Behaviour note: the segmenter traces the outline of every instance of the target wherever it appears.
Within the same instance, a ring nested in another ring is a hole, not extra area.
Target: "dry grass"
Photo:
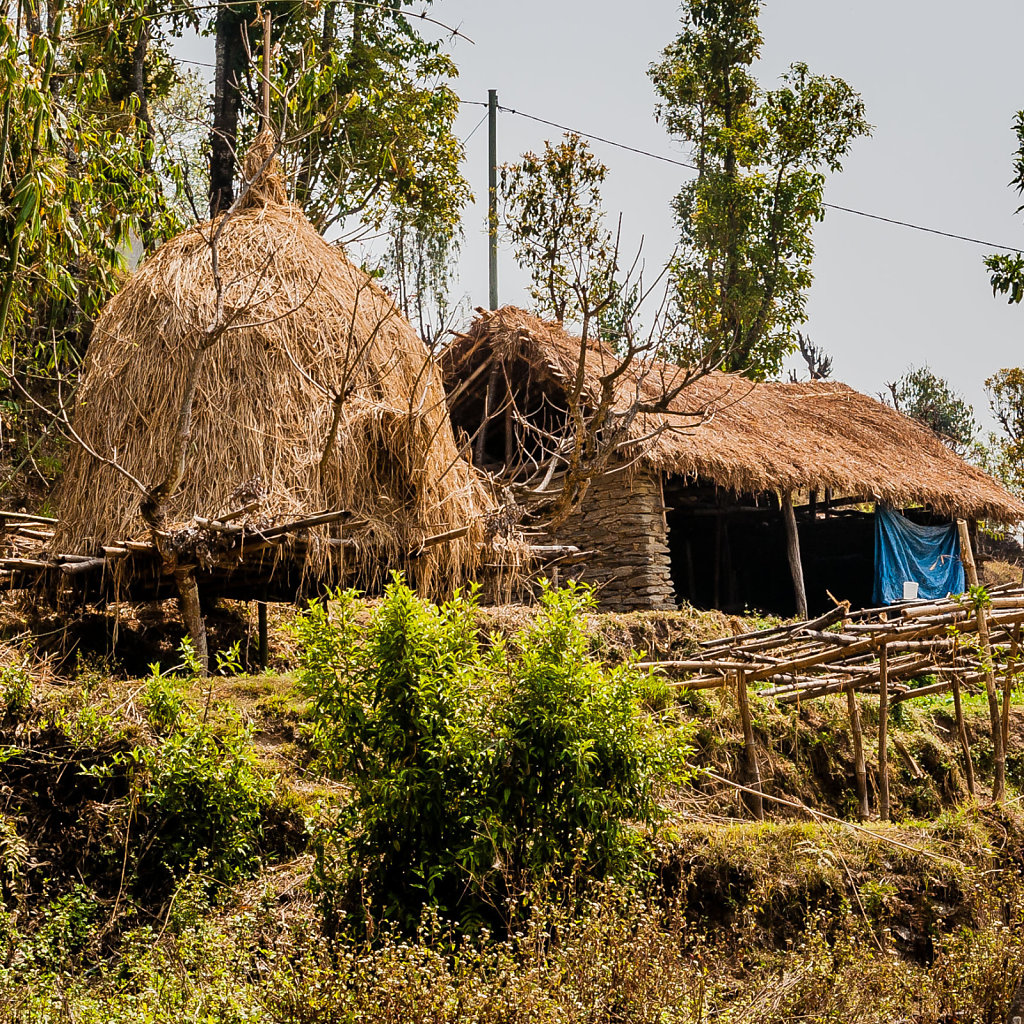
[[[225,314],[232,323],[200,365],[185,480],[168,505],[168,523],[185,525],[196,515],[216,518],[242,503],[238,495],[262,492],[261,522],[280,522],[322,509],[347,509],[363,524],[367,565],[396,564],[424,538],[469,525],[468,535],[430,549],[414,563],[417,580],[426,592],[443,591],[474,568],[485,530],[483,519],[494,504],[455,445],[440,381],[424,345],[381,287],[317,234],[298,207],[286,202],[281,181],[272,169],[256,184],[221,232],[218,248]],[[197,225],[160,247],[108,304],[96,324],[73,414],[74,428],[100,455],[116,460],[149,487],[166,476],[188,369],[207,328],[217,317],[210,241],[219,221]],[[60,522],[55,548],[83,552],[145,533],[137,486],[77,446],[70,455],[58,498]],[[343,555],[327,543],[329,527],[311,531],[307,567],[321,577],[338,573]],[[249,155],[249,173],[265,161],[265,150]]]
[[[894,505],[927,504],[944,514],[1008,521],[1024,519],[1024,505],[981,471],[955,456],[931,431],[880,402],[838,382],[754,383],[744,377],[716,372],[693,383],[671,402],[667,414],[638,416],[629,435],[636,440],[661,430],[646,446],[642,462],[663,472],[704,477],[726,488],[746,493],[783,489],[803,490],[831,488],[837,495],[871,494]],[[538,390],[563,391],[576,374],[581,344],[557,323],[543,321],[509,306],[480,316],[465,335],[456,339],[441,359],[451,386],[465,380],[493,353],[499,354],[511,379],[528,379]],[[623,410],[637,401],[653,403],[682,381],[683,368],[653,361],[635,364],[617,381],[617,403]],[[608,347],[591,341],[585,351],[585,382],[590,395],[598,395],[601,379],[620,362]],[[482,374],[474,384],[479,391],[487,379]]]

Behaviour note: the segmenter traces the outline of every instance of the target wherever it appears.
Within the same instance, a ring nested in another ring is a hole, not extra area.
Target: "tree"
[[[860,96],[842,79],[811,74],[804,63],[793,64],[776,90],[763,90],[749,70],[760,54],[762,38],[757,22],[762,0],[691,0],[684,4],[681,31],[650,71],[658,96],[657,115],[672,136],[688,144],[698,174],[677,195],[672,205],[680,231],[680,249],[670,266],[675,288],[676,334],[673,355],[684,361],[698,354],[757,379],[779,373],[783,357],[794,348],[795,330],[805,319],[806,292],[812,282],[813,224],[823,218],[824,171],[839,171],[854,139],[870,133]]]
[[[990,281],[994,295],[1007,295],[1009,304],[1016,304],[1024,300],[1024,256],[1020,252],[991,255],[985,258],[985,264],[990,272]],[[1015,155],[1013,177],[1009,185],[1020,195],[1024,193],[1024,109],[1015,115],[1014,128],[1019,143]],[[1016,213],[1024,212],[1024,205],[1017,207]]]
[[[584,321],[584,335],[591,319],[598,316],[619,293],[616,288],[617,248],[614,237],[604,224],[600,187],[607,175],[607,167],[594,156],[585,139],[568,132],[557,146],[547,142],[541,156],[528,151],[519,162],[501,167],[500,188],[505,208],[504,217],[518,263],[532,275],[531,294],[539,314],[560,321]]]
[[[972,448],[978,430],[971,405],[942,378],[936,375],[928,366],[911,368],[898,380],[888,384],[894,406],[897,410],[928,427],[955,453],[964,457]]]
[[[1003,368],[984,382],[991,410],[1001,429],[1001,434],[990,434],[988,448],[982,452],[984,467],[1011,489],[1020,492],[1024,491],[1024,368]]]
[[[808,336],[797,330],[796,335],[797,347],[806,365],[810,381],[825,380],[831,376],[833,368],[833,358]],[[790,370],[790,383],[796,383],[799,379],[796,370]]]

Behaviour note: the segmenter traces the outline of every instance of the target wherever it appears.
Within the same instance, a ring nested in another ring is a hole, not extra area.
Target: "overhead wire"
[[[1021,247],[1007,245],[983,239],[841,205],[825,202],[823,206],[827,209],[838,211],[904,228],[1018,254],[1022,253]],[[513,108],[497,105],[498,111],[521,117],[566,132],[648,158],[697,172],[698,168],[689,162],[649,151],[568,126]],[[488,106],[484,101],[462,100],[462,104],[482,106]]]

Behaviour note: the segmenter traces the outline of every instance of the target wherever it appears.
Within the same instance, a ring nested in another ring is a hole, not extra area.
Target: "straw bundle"
[[[1010,522],[1024,520],[1024,504],[985,473],[954,455],[929,429],[872,398],[836,381],[754,383],[744,377],[716,372],[694,381],[672,400],[665,413],[639,415],[629,433],[642,447],[639,463],[657,471],[709,479],[724,488],[743,493],[830,488],[837,495],[872,495],[895,505],[926,503],[942,514]],[[580,357],[580,340],[569,335],[558,323],[546,322],[511,306],[482,314],[441,356],[449,388],[469,379],[482,362],[497,356],[510,379],[557,394],[575,379]],[[654,404],[682,380],[683,368],[653,360],[638,360],[617,380],[616,407],[624,411],[634,403]],[[619,365],[619,359],[607,346],[592,340],[584,351],[584,392],[597,397],[601,379]],[[477,402],[487,377],[480,375],[452,408],[455,422]]]
[[[324,509],[346,509],[364,525],[360,545],[367,572],[380,573],[429,537],[468,526],[466,535],[432,547],[415,561],[418,584],[427,591],[443,589],[473,570],[484,531],[482,518],[493,507],[480,482],[456,448],[441,384],[423,343],[384,292],[338,248],[323,241],[297,207],[287,202],[271,144],[263,137],[250,150],[245,167],[250,189],[225,225],[218,220],[196,226],[163,245],[108,304],[96,324],[73,414],[74,429],[100,456],[112,458],[150,488],[167,475],[189,366],[211,323],[231,324],[200,361],[184,480],[166,505],[168,527],[227,514],[248,485],[263,494],[260,522],[280,522]],[[53,549],[89,553],[117,541],[146,535],[138,487],[76,445],[72,451],[58,497],[60,516]],[[309,534],[304,567],[321,577],[335,573],[341,545],[328,545],[329,527]],[[223,311],[219,322],[210,239],[222,227],[217,247]]]

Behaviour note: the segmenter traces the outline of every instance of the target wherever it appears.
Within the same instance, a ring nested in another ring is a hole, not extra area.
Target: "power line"
[[[826,202],[822,205],[828,209],[842,212],[881,222],[943,237],[1020,254],[1020,248],[936,228],[840,205]],[[498,106],[500,111],[533,121],[632,153],[693,171],[699,170],[696,166],[685,161],[648,151],[574,128],[512,108]],[[464,104],[487,106],[481,101],[462,100]]]

